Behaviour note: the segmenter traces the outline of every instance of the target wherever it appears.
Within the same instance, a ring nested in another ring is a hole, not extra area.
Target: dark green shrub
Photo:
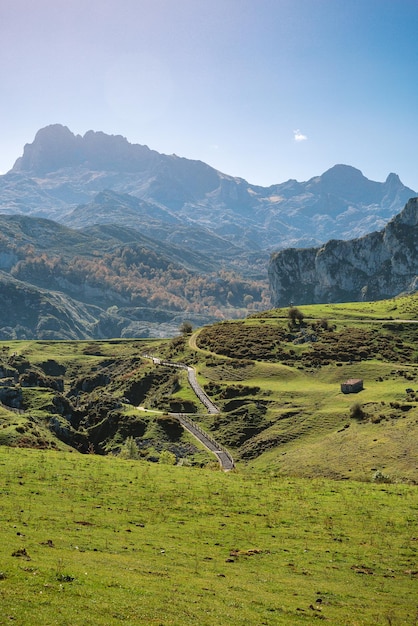
[[[355,402],[350,408],[350,417],[353,419],[361,420],[365,419],[366,415],[366,414],[362,406],[359,402]]]

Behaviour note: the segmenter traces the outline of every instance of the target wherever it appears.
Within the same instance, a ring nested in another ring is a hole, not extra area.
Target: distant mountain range
[[[165,234],[156,225],[171,231],[164,236],[179,239],[183,245],[188,229],[208,231],[223,241],[224,249],[232,244],[245,251],[272,251],[291,246],[317,245],[332,238],[347,239],[380,229],[417,193],[404,186],[396,174],[390,174],[384,183],[369,181],[358,169],[345,165],[337,165],[321,175],[304,182],[293,180],[267,187],[252,185],[243,179],[226,175],[201,162],[159,153],[141,145],[132,145],[124,137],[89,131],[83,136],[73,134],[67,127],[56,124],[39,130],[33,143],[25,145],[23,155],[16,162],[12,170],[0,178],[0,213],[19,213],[51,219],[77,227],[100,223],[126,223],[146,234],[157,233],[159,238]],[[189,245],[202,249],[197,236],[197,242],[187,241]],[[95,196],[105,191],[113,191],[113,196]]]
[[[264,188],[219,172],[203,162],[162,154],[143,146],[130,144],[124,137],[89,131],[83,137],[58,124],[41,129],[8,173],[0,177],[0,294],[6,298],[0,317],[0,338],[19,337],[72,338],[124,336],[158,336],[174,334],[184,318],[200,324],[269,307],[267,269],[270,253],[289,247],[319,246],[330,239],[349,239],[382,229],[416,193],[403,185],[396,174],[390,174],[384,183],[370,181],[352,166],[338,165],[306,182],[289,181]]]

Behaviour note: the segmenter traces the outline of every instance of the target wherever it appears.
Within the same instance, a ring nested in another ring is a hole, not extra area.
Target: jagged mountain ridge
[[[393,297],[403,292],[415,292],[418,288],[418,198],[411,198],[402,211],[389,222],[384,229],[350,241],[332,240],[320,248],[300,249],[287,249],[272,255],[269,266],[269,277],[273,305],[277,307],[286,306],[291,302],[298,304],[359,301],[368,301]]]
[[[33,143],[25,145],[23,155],[16,162],[12,170],[0,178],[0,213],[23,213],[49,218],[76,227],[87,224],[81,205],[89,205],[100,192],[111,190],[117,194],[129,194],[142,201],[144,211],[132,221],[132,228],[141,228],[149,220],[157,219],[173,228],[178,225],[204,229],[246,251],[270,251],[292,246],[316,245],[332,238],[346,239],[382,228],[391,217],[398,213],[415,192],[403,185],[396,174],[390,174],[384,183],[369,181],[358,169],[345,165],[336,165],[323,174],[303,183],[292,180],[267,187],[252,185],[243,179],[226,175],[202,162],[159,153],[144,146],[130,144],[124,137],[89,131],[83,136],[75,135],[65,126],[54,124],[38,131]],[[116,199],[114,207],[115,222],[122,218],[119,203]],[[93,213],[89,218],[90,225],[96,217]]]

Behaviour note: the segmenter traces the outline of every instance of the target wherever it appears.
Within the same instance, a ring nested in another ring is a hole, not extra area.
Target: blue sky
[[[303,182],[340,162],[359,168],[370,179],[383,181],[391,171],[397,173],[405,184],[418,191],[417,137],[418,133],[418,0],[0,0],[0,172],[6,172],[41,127],[60,122],[79,135],[91,129],[124,136],[132,143],[145,144],[160,152],[202,160],[226,173],[242,177],[255,184],[268,185],[294,178]]]

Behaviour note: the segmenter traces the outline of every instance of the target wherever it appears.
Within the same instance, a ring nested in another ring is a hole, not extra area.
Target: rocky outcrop
[[[7,387],[0,387],[0,404],[10,408],[14,409],[23,410],[23,396],[22,391],[20,388],[13,386],[9,386]]]
[[[320,247],[307,249],[287,249],[272,255],[269,266],[269,276],[273,307],[287,306],[290,302],[298,304],[355,301],[367,301],[392,297],[404,292],[415,292],[418,288],[418,198],[411,198],[400,214],[393,218],[383,230],[350,241],[332,240]]]
[[[22,374],[19,378],[19,384],[23,387],[38,387],[47,388],[58,391],[63,392],[64,390],[64,383],[63,378],[59,377],[46,376],[43,372],[33,369],[29,369]]]

